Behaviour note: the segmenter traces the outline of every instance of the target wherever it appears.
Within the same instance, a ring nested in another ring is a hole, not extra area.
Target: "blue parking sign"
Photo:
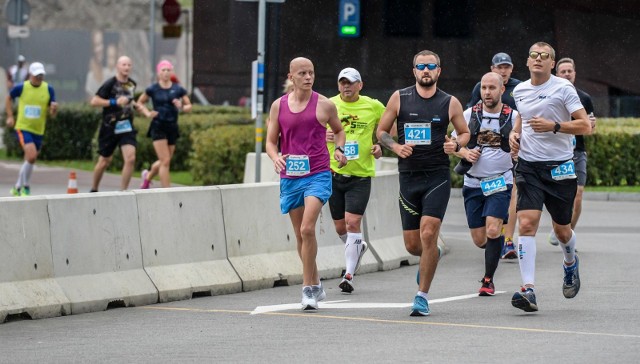
[[[338,32],[340,37],[360,37],[360,0],[340,0],[339,7],[339,25]]]

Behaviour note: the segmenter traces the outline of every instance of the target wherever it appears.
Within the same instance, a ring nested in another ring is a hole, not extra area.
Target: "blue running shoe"
[[[411,316],[427,316],[431,313],[430,312],[427,300],[419,295],[415,295],[414,301],[410,315]]]
[[[511,302],[513,306],[526,312],[533,312],[538,311],[535,294],[532,288],[528,288],[522,287],[520,291],[515,292],[512,298]]]
[[[503,246],[501,255],[501,259],[516,259],[517,257],[517,253],[514,246],[514,244],[511,239],[507,240],[506,240]]]
[[[573,298],[578,294],[580,288],[579,267],[579,260],[577,255],[575,255],[575,263],[571,266],[567,266],[563,264],[564,271],[563,292],[564,297],[568,299]]]

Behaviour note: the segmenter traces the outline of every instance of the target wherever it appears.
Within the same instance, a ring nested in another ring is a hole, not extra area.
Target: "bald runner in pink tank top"
[[[282,97],[280,101],[280,106],[278,119],[280,127],[280,142],[282,154],[294,156],[299,155],[305,155],[309,157],[310,173],[303,176],[297,176],[287,175],[285,170],[280,172],[280,178],[297,178],[306,177],[321,172],[330,170],[330,158],[325,141],[326,126],[324,126],[317,120],[316,113],[318,101],[318,93],[312,91],[312,95],[304,110],[298,113],[293,112],[289,109],[288,102],[289,94]]]

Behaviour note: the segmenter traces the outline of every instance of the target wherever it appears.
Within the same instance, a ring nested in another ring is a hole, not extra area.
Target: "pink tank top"
[[[330,164],[329,153],[326,144],[326,127],[320,124],[316,116],[316,112],[319,96],[317,92],[312,92],[312,95],[305,109],[298,113],[293,113],[288,106],[288,94],[281,97],[278,119],[280,130],[280,143],[282,155],[287,154],[297,156],[308,156],[309,160],[310,172],[304,175],[296,176],[289,175],[283,170],[280,175],[281,178],[295,178],[306,177],[321,172],[330,170]]]

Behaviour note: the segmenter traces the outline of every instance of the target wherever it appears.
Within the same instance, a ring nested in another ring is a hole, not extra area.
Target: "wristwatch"
[[[561,126],[559,122],[555,122],[553,133],[555,134],[560,130]]]
[[[335,149],[340,151],[343,155],[345,152],[345,151],[343,147],[341,146],[336,146]]]

